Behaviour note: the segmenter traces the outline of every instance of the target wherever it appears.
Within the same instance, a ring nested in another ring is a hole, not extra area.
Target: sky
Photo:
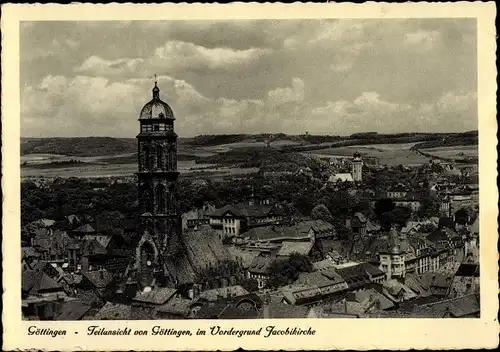
[[[475,19],[349,19],[326,20],[155,21],[57,22],[22,22],[20,30],[21,137],[77,137],[90,136],[135,137],[139,129],[138,118],[141,109],[150,99],[156,73],[161,98],[171,106],[176,117],[176,131],[181,138],[204,134],[243,133],[267,133],[348,135],[361,132],[397,133],[404,132],[459,132],[477,129],[477,63]]]

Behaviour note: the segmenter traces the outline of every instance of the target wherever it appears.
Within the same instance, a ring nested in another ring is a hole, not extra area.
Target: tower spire
[[[153,99],[159,99],[159,88],[157,86],[157,76],[158,75],[154,74],[154,82],[153,95]]]

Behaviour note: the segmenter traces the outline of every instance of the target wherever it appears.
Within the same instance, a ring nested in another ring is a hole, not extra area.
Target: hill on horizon
[[[222,145],[229,146],[233,143],[236,149],[239,143],[245,142],[249,143],[253,142],[258,143],[268,142],[280,145],[279,141],[293,142],[297,145],[290,150],[299,151],[303,147],[307,149],[322,149],[329,143],[341,143],[347,145],[353,143],[358,144],[362,141],[366,144],[389,143],[403,143],[407,140],[413,142],[422,142],[421,148],[451,145],[466,145],[477,144],[478,138],[477,130],[461,133],[418,133],[378,134],[374,132],[349,136],[319,135],[312,135],[308,134],[302,135],[270,134],[236,134],[202,135],[191,138],[179,138],[179,152],[188,154],[192,151]],[[137,140],[133,138],[95,137],[55,137],[39,138],[21,137],[21,155],[34,154],[53,154],[80,157],[86,157],[137,153]]]

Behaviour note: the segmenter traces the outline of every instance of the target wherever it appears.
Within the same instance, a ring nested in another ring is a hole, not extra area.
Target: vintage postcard
[[[2,5],[2,80],[3,300],[4,350],[107,350],[360,349],[441,349],[494,348],[498,343],[498,327],[496,137],[495,3],[281,4],[45,5]]]

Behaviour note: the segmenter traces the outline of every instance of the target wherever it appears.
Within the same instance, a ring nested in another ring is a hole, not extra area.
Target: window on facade
[[[163,213],[165,210],[165,187],[161,184],[159,184],[156,188],[156,196],[157,206],[158,212]]]
[[[143,197],[142,201],[145,212],[147,212],[151,213],[153,211],[152,206],[152,195],[151,191],[147,186],[143,193]]]
[[[157,149],[157,168],[162,169],[163,161],[163,149],[159,146]]]

